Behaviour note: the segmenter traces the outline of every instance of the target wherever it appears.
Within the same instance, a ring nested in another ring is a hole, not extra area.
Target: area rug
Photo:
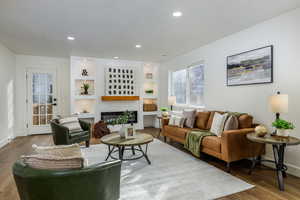
[[[173,147],[160,141],[155,139],[152,143],[149,144],[148,155],[152,163],[150,166],[144,158],[133,161],[127,161],[122,163],[121,180],[121,200],[201,200],[214,199],[252,188],[253,186],[223,171],[218,169],[211,165]],[[90,148],[83,148],[82,150],[86,159],[88,160],[88,164],[91,165],[96,163],[103,162],[107,154],[107,147],[103,144],[91,145]],[[126,151],[127,156],[131,156],[131,151]]]

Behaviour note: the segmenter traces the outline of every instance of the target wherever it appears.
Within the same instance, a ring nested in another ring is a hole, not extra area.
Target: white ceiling
[[[210,42],[258,23],[300,6],[300,0],[105,0],[0,0],[0,42],[18,54],[24,54],[44,56],[67,57],[71,55],[110,58],[117,56],[123,59],[154,61],[166,60],[199,47]],[[182,10],[183,17],[175,19],[172,15],[172,11]],[[76,40],[71,42],[65,39],[69,35],[75,36]],[[137,43],[142,44],[141,49],[134,48]]]

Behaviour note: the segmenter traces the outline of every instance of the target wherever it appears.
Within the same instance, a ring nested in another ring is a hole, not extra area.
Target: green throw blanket
[[[208,131],[204,131],[204,130],[202,131],[192,131],[188,132],[186,138],[185,142],[184,147],[188,150],[194,155],[197,157],[200,157],[200,150],[203,138],[207,136],[214,136],[216,135]]]

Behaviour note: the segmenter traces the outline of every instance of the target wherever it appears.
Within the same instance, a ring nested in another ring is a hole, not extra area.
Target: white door
[[[49,123],[50,120],[52,120],[54,115],[56,115],[57,98],[56,95],[56,72],[57,71],[53,70],[28,69],[26,74],[27,78],[27,116],[28,122],[27,120],[28,133],[29,135],[34,134],[43,134],[50,133],[51,129]]]

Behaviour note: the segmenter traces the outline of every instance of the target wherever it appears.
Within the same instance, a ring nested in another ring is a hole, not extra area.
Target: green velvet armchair
[[[71,170],[49,170],[35,169],[30,167],[20,160],[13,165],[13,173],[19,195],[21,200],[95,200],[115,200],[119,199],[120,193],[120,179],[121,161],[115,161],[97,164],[86,168]]]
[[[67,145],[71,144],[78,143],[85,141],[86,145],[86,147],[89,147],[90,143],[90,139],[91,135],[90,131],[91,129],[91,124],[82,120],[79,120],[80,125],[83,131],[72,131],[74,132],[69,131],[69,129],[61,125],[60,125],[58,120],[55,119],[50,122],[54,143],[56,145]]]

